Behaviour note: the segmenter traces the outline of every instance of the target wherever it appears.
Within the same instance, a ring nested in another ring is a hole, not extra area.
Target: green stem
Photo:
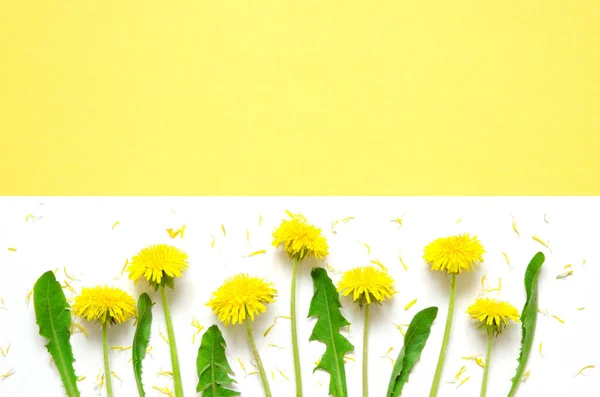
[[[103,353],[105,372],[105,379],[108,397],[113,397],[112,386],[112,382],[109,362],[108,351],[109,353],[107,332],[108,328],[108,324],[103,324],[102,328],[103,344]]]
[[[366,304],[365,309],[364,327],[363,342],[363,352],[362,375],[363,397],[368,397],[368,338],[369,328],[370,308],[370,304]]]
[[[247,335],[254,358],[256,360],[260,376],[263,384],[265,395],[267,397],[272,397],[272,396],[267,376],[261,359],[255,343],[249,319],[245,319],[244,323],[246,327]]]
[[[291,302],[290,306],[291,324],[292,340],[294,364],[296,387],[296,397],[302,397],[303,392],[302,387],[301,371],[299,353],[297,330],[296,307],[296,295],[297,275],[299,263],[299,259],[295,258],[293,260],[291,292]]]
[[[174,382],[175,397],[184,397],[183,391],[176,343],[174,331],[169,308],[167,294],[164,286],[160,286],[161,295],[167,329],[170,350],[172,365],[172,370]]]
[[[452,323],[456,290],[456,274],[452,273],[450,299],[447,316],[444,334],[441,348],[435,373],[430,392],[429,397],[436,397],[440,382],[446,354]]]
[[[492,343],[493,333],[489,331],[488,336],[488,340],[486,358],[484,366],[484,371],[481,389],[480,397],[485,397],[486,393],[488,376],[489,371]]]

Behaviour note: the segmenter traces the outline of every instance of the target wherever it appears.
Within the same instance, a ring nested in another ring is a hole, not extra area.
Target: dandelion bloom
[[[383,302],[387,299],[391,298],[397,291],[393,288],[394,280],[387,272],[368,266],[370,267],[358,267],[347,271],[343,274],[342,278],[338,284],[338,290],[344,296],[353,295],[354,301],[358,301],[361,305],[365,303],[370,304],[374,301],[378,303]]]
[[[138,254],[134,256],[128,268],[129,272],[129,278],[136,282],[142,276],[146,278],[150,284],[157,286],[164,282],[163,278],[171,280],[176,277],[181,277],[183,272],[188,266],[187,259],[189,258],[185,252],[173,246],[162,244],[145,247]]]
[[[476,302],[469,307],[467,311],[471,319],[479,321],[481,326],[487,329],[494,334],[499,334],[503,328],[509,325],[511,320],[515,322],[520,322],[520,315],[518,310],[513,306],[510,303],[487,298],[478,298]]]
[[[76,297],[73,307],[74,314],[89,321],[93,320],[104,325],[109,323],[113,324],[126,322],[129,318],[136,316],[136,304],[134,298],[121,289],[103,286],[98,286],[91,288],[82,288],[81,294]]]
[[[451,274],[458,274],[464,271],[468,271],[472,270],[474,265],[483,262],[483,256],[484,251],[483,247],[476,236],[471,237],[467,234],[460,235],[437,239],[425,247],[423,259],[431,266],[431,270],[445,271]]]
[[[279,227],[273,233],[273,239],[272,246],[278,247],[283,244],[285,250],[294,259],[301,260],[307,257],[313,256],[318,259],[324,259],[328,254],[328,244],[320,229],[308,223],[304,217],[300,215],[291,215],[292,219],[288,220],[283,220]]]
[[[210,300],[207,304],[225,325],[241,323],[245,320],[248,315],[253,322],[255,316],[266,311],[266,304],[274,302],[277,291],[272,283],[257,277],[252,277],[246,274],[238,274],[228,279],[219,289],[217,289],[213,294]]]

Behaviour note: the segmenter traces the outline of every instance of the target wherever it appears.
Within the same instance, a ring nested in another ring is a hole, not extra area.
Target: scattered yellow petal
[[[556,315],[552,315],[552,317],[556,319],[558,321],[563,324],[565,324],[565,321],[557,316]]]
[[[331,233],[335,235],[336,233],[337,235],[337,231],[335,229],[336,225],[337,227],[338,221],[339,220],[335,220],[331,222]]]
[[[471,378],[468,376],[462,380],[458,385],[456,389],[457,389],[461,386],[465,384],[465,383]]]
[[[395,361],[392,357],[386,356],[382,356],[382,358],[389,359],[391,363],[392,367],[396,366],[395,365]]]
[[[10,350],[10,343],[6,349],[3,349],[0,345],[0,354],[5,358],[6,358]]]
[[[129,264],[128,258],[127,258],[120,274],[122,276],[127,268],[127,267]]]
[[[541,357],[545,358],[545,355],[544,357],[542,350],[543,348],[543,344],[544,343],[540,342],[539,347],[539,352],[541,356]]]
[[[16,372],[14,368],[11,368],[9,371],[1,375],[0,374],[0,379],[3,380],[4,380],[11,376],[15,374]]]
[[[341,221],[344,223],[345,223],[345,224],[354,219],[356,219],[356,217],[354,216],[350,216],[345,218]]]
[[[268,343],[268,346],[275,348],[281,349],[285,349],[284,348],[278,345],[270,343]]]
[[[399,229],[403,224],[403,217],[405,214],[404,212],[404,214],[397,218],[391,220],[391,222],[397,223]]]
[[[162,387],[163,388],[156,386],[152,386],[152,388],[156,390],[169,397],[175,397],[175,396],[171,390],[166,386]]]
[[[556,276],[556,279],[563,279],[568,277],[574,274],[574,272],[573,270],[569,270],[567,271],[562,273]]]
[[[328,269],[335,274],[339,274],[342,273],[338,271],[331,266],[332,265],[327,264],[325,265],[327,269]]]
[[[398,256],[400,261],[405,271],[408,271],[408,269],[403,260],[401,256],[399,254]]]
[[[132,346],[113,346],[112,345],[111,350],[126,351],[132,348]]]
[[[248,229],[246,229],[246,238],[248,245],[251,245],[250,238],[250,233]]]
[[[226,232],[225,227],[222,223],[221,225],[221,229],[224,236],[226,236]]]
[[[580,369],[574,377],[575,377],[579,375],[585,376],[584,371],[588,369],[592,369],[595,368],[595,365],[591,364],[593,365],[588,365]]]
[[[465,373],[467,369],[466,366],[462,366],[456,375],[455,374],[454,380],[457,381],[458,381],[461,376]]]
[[[212,240],[211,243],[211,248],[214,248],[215,242],[216,239],[214,235],[211,235]]]
[[[581,311],[585,309],[585,307],[580,307],[576,309],[579,311]]]
[[[247,372],[245,367],[240,358],[238,356],[237,360],[239,363],[241,367],[246,375],[247,377]]]
[[[518,230],[514,216],[511,213],[512,221],[512,227],[514,231],[517,235],[519,238],[520,236],[520,234]]]
[[[72,322],[70,328],[71,335],[72,334],[79,332],[82,333],[87,337],[89,337],[88,333],[82,325],[74,322]]]
[[[363,242],[358,242],[360,243],[366,247],[368,252],[368,256],[369,255],[371,254],[371,249],[369,245],[367,243]]]
[[[384,266],[379,259],[374,259],[376,260],[372,260],[369,262],[378,266],[384,271],[388,271],[387,267]]]
[[[14,252],[18,251],[17,250],[16,248],[9,247],[8,250]]]
[[[394,348],[392,347],[391,346],[383,356],[385,356],[392,352]]]
[[[163,340],[166,344],[169,344],[169,342],[167,338],[166,338],[162,332],[160,332],[160,335]]]
[[[113,376],[115,378],[122,382],[122,379],[113,371],[111,371],[111,373]]]
[[[349,360],[355,362],[356,360],[355,358],[348,356],[344,356],[344,359]]]
[[[582,264],[585,265],[587,261],[585,260],[587,259],[583,259],[583,260]]]
[[[30,302],[33,295],[33,288],[32,290],[28,290],[26,298],[26,303],[28,306]]]
[[[86,379],[86,376],[80,376],[75,379],[77,380],[75,381],[80,382]]]
[[[410,309],[415,303],[416,305],[417,299],[415,299],[409,302],[409,303],[405,305],[404,310],[406,311]]]
[[[530,378],[531,372],[531,370],[527,370],[522,376],[520,382],[522,383],[526,383],[526,381]]]
[[[483,359],[476,357],[472,360],[474,360],[476,364],[483,368],[485,368],[485,364]]]
[[[536,236],[532,236],[532,239],[539,243],[550,250],[551,251],[550,247],[549,246],[549,240],[548,242],[544,242],[543,240]]]
[[[248,257],[252,257],[257,255],[266,254],[267,251],[265,250],[257,250],[259,251],[255,251],[249,254]]]
[[[258,226],[260,227],[262,224],[262,222],[263,218],[261,213],[259,216]]]
[[[510,261],[508,255],[504,252],[502,252],[502,254],[504,257],[506,261],[506,262],[510,269],[513,269],[511,265],[510,266]]]
[[[459,218],[456,223],[457,224],[459,224],[462,220],[462,218]]]
[[[157,373],[157,376],[161,376],[170,377],[172,378],[174,376],[172,371],[166,371],[162,370]]]
[[[289,379],[282,370],[278,369],[278,371],[281,375],[282,377],[288,381],[289,381]]]
[[[184,238],[184,236],[186,225],[183,225],[180,229],[176,229],[170,228],[166,230],[168,233],[171,239],[173,239],[177,237],[178,236],[180,236],[180,238]]]
[[[119,224],[121,223],[118,221],[116,221],[112,226],[111,230],[115,230],[113,229]]]

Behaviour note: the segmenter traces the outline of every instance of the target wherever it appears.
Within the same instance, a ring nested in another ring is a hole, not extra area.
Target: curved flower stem
[[[250,323],[247,319],[243,321],[246,327],[247,335],[254,358],[256,360],[259,372],[263,385],[266,397],[272,397],[272,396],[267,376],[261,359],[255,343]]]
[[[112,386],[112,382],[109,362],[108,351],[109,351],[108,344],[108,339],[107,334],[108,328],[108,324],[104,323],[102,327],[103,345],[103,352],[105,375],[105,379],[107,391],[107,397],[113,397]]]
[[[435,373],[430,392],[429,397],[436,397],[440,382],[443,368],[445,360],[446,353],[452,322],[454,309],[454,305],[456,292],[456,274],[452,273],[450,299],[447,316],[444,334],[441,348]]]
[[[290,308],[293,352],[296,388],[296,397],[302,397],[303,391],[302,386],[301,371],[299,353],[297,330],[296,309],[296,295],[297,275],[299,263],[298,259],[294,257],[293,261],[291,293],[291,301]]]
[[[175,337],[172,321],[170,313],[166,291],[164,286],[160,286],[161,295],[167,329],[172,365],[172,370],[174,382],[175,397],[184,397],[181,377],[178,356]]]
[[[368,340],[369,328],[370,308],[370,304],[366,304],[365,309],[364,327],[363,342],[363,352],[362,375],[363,397],[368,397]]]
[[[489,332],[488,335],[488,340],[486,357],[484,367],[484,371],[481,389],[480,397],[485,397],[486,393],[488,376],[488,372],[489,372],[491,352],[492,344],[493,333]]]

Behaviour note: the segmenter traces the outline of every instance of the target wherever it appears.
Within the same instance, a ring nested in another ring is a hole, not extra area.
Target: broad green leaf
[[[73,366],[74,358],[70,341],[70,329],[71,319],[70,308],[60,284],[51,270],[41,276],[35,284],[33,293],[35,313],[40,335],[48,339],[46,347],[54,360],[62,380],[66,393],[70,397],[79,397],[80,393],[76,383],[77,378]]]
[[[527,363],[533,344],[537,318],[538,302],[538,278],[539,272],[545,260],[544,253],[538,252],[533,258],[529,264],[525,273],[524,283],[527,297],[524,307],[521,314],[522,332],[521,345],[521,349],[518,361],[518,365],[515,376],[512,380],[512,385],[508,397],[514,396],[526,367]]]
[[[240,392],[225,388],[224,385],[229,385],[237,382],[229,376],[234,374],[225,355],[226,343],[217,325],[212,325],[203,335],[199,349],[196,363],[199,380],[196,391],[201,392],[203,397],[220,397],[239,396]]]
[[[148,294],[142,293],[138,299],[137,308],[137,325],[133,340],[132,351],[132,359],[134,374],[139,394],[141,397],[145,396],[142,380],[142,363],[146,353],[151,333],[152,317],[152,308],[153,304]]]
[[[432,325],[437,316],[438,311],[438,307],[429,307],[417,313],[413,318],[405,334],[404,341],[404,345],[398,356],[393,369],[386,395],[386,397],[397,397],[401,395],[404,384],[408,381],[409,374],[416,363],[419,359],[431,332]]]
[[[340,334],[339,329],[351,324],[343,316],[340,311],[341,306],[338,292],[333,283],[323,268],[314,268],[311,273],[314,286],[314,295],[311,301],[308,316],[318,317],[309,341],[317,340],[326,344],[326,350],[315,370],[320,369],[327,371],[330,375],[329,394],[335,397],[347,397],[347,389],[344,362],[344,354],[354,350],[354,346],[344,337]]]

